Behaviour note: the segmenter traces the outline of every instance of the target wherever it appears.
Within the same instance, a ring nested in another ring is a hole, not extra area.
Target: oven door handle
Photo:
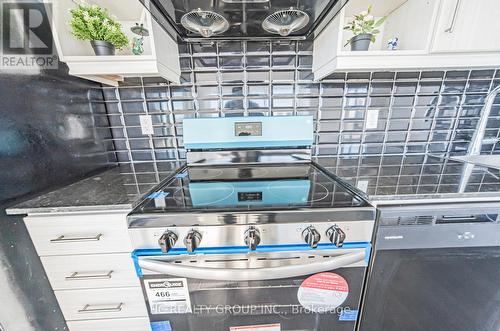
[[[206,268],[189,266],[144,258],[138,260],[138,263],[141,268],[154,272],[178,277],[211,280],[235,281],[265,280],[286,278],[306,275],[333,270],[338,268],[347,267],[351,265],[365,260],[366,255],[365,250],[356,250],[356,251],[337,256],[330,258],[326,258],[320,262],[313,262],[305,264],[289,265],[276,267],[254,268]]]

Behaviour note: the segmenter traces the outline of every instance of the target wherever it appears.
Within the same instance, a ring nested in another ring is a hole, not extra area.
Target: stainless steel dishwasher
[[[500,331],[500,203],[492,203],[421,205],[382,208],[379,212],[379,226],[377,231],[373,261],[369,271],[362,308],[360,330],[365,331],[391,330],[420,331],[436,330],[445,331]]]

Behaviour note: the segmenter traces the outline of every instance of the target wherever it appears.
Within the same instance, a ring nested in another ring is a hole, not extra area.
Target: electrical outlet
[[[366,193],[368,188],[369,181],[367,180],[360,180],[359,182],[358,180],[357,187],[358,189]]]
[[[146,135],[150,135],[154,134],[153,126],[152,123],[152,119],[150,115],[140,115],[140,122],[142,133],[142,134]]]
[[[379,111],[379,109],[369,109],[367,110],[366,119],[366,129],[376,129],[378,125]]]

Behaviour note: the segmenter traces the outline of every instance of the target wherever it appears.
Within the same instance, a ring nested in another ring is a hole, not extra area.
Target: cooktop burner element
[[[147,196],[136,212],[185,212],[201,210],[235,211],[242,210],[314,208],[362,207],[368,205],[364,200],[357,196],[327,173],[315,165],[311,164],[271,165],[261,165],[257,166],[245,165],[236,166],[186,167],[182,168],[172,177],[168,179],[155,190]]]

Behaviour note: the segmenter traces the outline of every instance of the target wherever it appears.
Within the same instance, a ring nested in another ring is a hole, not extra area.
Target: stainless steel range
[[[239,117],[212,119],[190,119],[183,122],[184,143],[187,150],[187,164],[149,193],[127,218],[135,251],[133,255],[138,275],[141,280],[153,330],[261,330],[265,331],[288,330],[354,330],[356,322],[361,290],[370,253],[375,210],[357,190],[310,160],[310,150],[313,140],[313,118],[308,116],[288,116],[284,117]]]

